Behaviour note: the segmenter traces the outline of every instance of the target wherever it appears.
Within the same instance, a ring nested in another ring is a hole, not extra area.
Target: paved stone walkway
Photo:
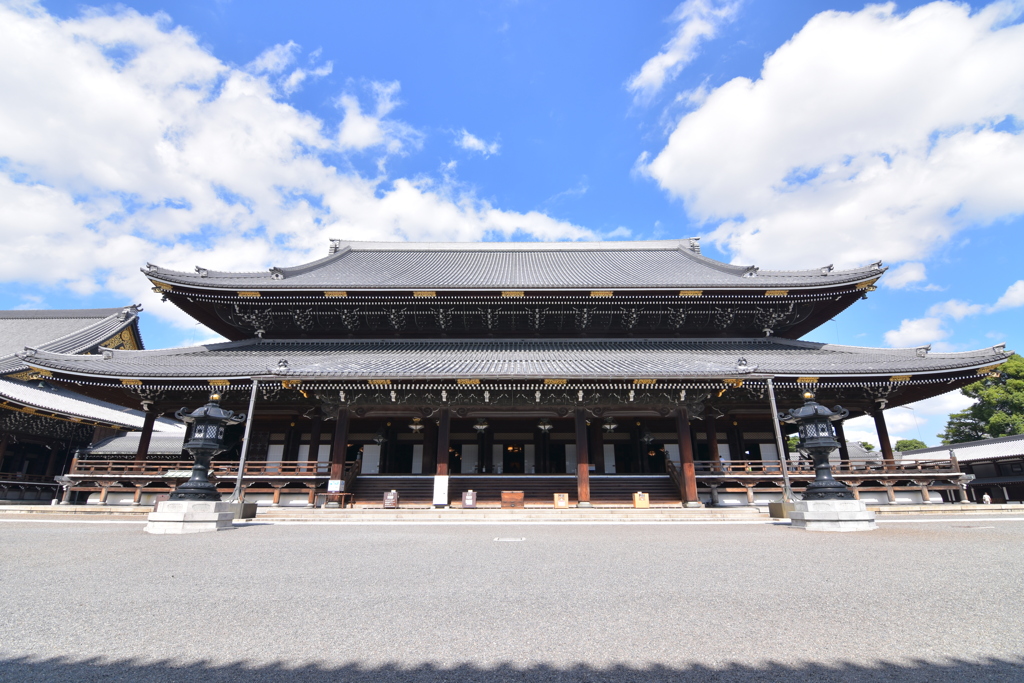
[[[878,531],[850,534],[812,534],[772,524],[613,525],[255,525],[215,534],[149,537],[134,523],[0,521],[0,577],[0,681],[251,681],[701,681],[1024,681],[1024,520],[971,518],[882,524]]]

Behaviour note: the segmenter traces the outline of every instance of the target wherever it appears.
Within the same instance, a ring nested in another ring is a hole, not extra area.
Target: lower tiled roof
[[[256,339],[188,348],[148,351],[113,351],[100,356],[76,356],[40,351],[25,355],[25,361],[33,367],[86,376],[148,379],[252,377],[366,379],[527,379],[560,378],[572,379],[699,378],[738,377],[747,374],[834,376],[874,376],[913,375],[983,367],[1004,362],[1011,352],[1000,346],[963,353],[933,353],[920,349],[874,349],[771,338],[750,339],[608,340],[363,340],[289,341]]]

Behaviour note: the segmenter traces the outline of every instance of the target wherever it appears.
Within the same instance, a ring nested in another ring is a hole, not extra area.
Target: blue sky
[[[722,260],[785,268],[858,265],[880,259],[892,267],[882,288],[808,338],[864,346],[915,346],[956,351],[1018,341],[1024,297],[1024,270],[1019,264],[1024,193],[1024,37],[1019,4],[746,2],[378,2],[374,3],[138,2],[102,6],[18,0],[0,4],[0,225],[6,250],[0,306],[8,308],[146,305],[143,331],[150,348],[186,344],[212,336],[150,293],[138,269],[149,260],[167,267],[248,270],[300,263],[323,255],[329,239],[658,239],[702,235],[705,253]],[[893,433],[933,443],[947,413],[964,405],[955,395],[890,414]]]

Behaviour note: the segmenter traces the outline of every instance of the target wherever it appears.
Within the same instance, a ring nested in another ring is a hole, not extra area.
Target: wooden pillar
[[[330,480],[340,480],[344,479],[344,470],[347,452],[347,446],[349,427],[349,414],[347,408],[343,407],[339,409],[335,427],[331,450],[331,459]]]
[[[318,409],[311,419],[311,433],[307,460],[315,464],[319,459],[319,448],[321,440],[323,416]]]
[[[282,457],[282,462],[293,462],[297,460],[299,448],[301,441],[301,428],[298,424],[299,420],[298,416],[292,416],[294,421],[290,422],[289,426],[285,434],[285,442]]]
[[[839,443],[839,452],[841,463],[849,463],[850,458],[845,434],[843,421],[837,421],[833,423],[836,432],[836,436]]]
[[[883,412],[880,408],[872,413],[879,441],[881,450],[886,468],[890,468],[895,464],[893,452]]]
[[[745,452],[745,447],[742,430],[737,420],[730,420],[727,429],[727,434],[730,451],[730,460],[740,460],[744,461],[748,459]]]
[[[106,505],[107,497],[108,497],[110,486],[101,486],[101,490],[99,498],[99,505]]]
[[[721,458],[717,434],[717,427],[715,418],[710,407],[705,407],[704,416],[704,421],[710,461],[716,465],[721,465]]]
[[[604,466],[603,429],[601,423],[597,419],[593,420],[589,430],[588,448],[590,456],[590,460],[595,464],[595,474],[604,474]]]
[[[578,507],[590,507],[589,461],[588,457],[586,416],[584,408],[577,408],[575,412],[575,424],[576,446],[577,464],[576,468],[578,495]]]
[[[132,505],[137,506],[141,505],[141,498],[144,486],[144,485],[136,485],[136,490],[133,499]]]
[[[437,434],[436,471],[437,475],[447,476],[449,472],[450,423],[450,413],[448,408],[442,408],[439,415]]]
[[[158,412],[152,404],[147,403],[142,405],[146,411],[143,425],[135,457],[135,462],[140,462],[145,460],[148,454],[155,422],[158,416]]]
[[[56,473],[58,459],[62,449],[63,444],[60,442],[54,442],[49,446],[50,450],[50,454],[46,468],[45,475],[48,480],[52,478]]]
[[[0,471],[2,471],[10,436],[8,433],[4,433],[2,440],[0,440]]]
[[[680,406],[677,416],[677,430],[680,458],[680,466],[682,481],[681,494],[684,507],[703,507],[698,496],[695,475],[694,457],[689,419],[687,409]]]
[[[437,444],[437,425],[433,419],[426,419],[424,424],[423,435],[422,470],[422,474],[431,474],[435,472],[436,466]]]

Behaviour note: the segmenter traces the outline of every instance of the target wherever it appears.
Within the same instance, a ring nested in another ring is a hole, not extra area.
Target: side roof
[[[731,289],[816,288],[863,282],[878,278],[884,270],[880,262],[856,269],[837,271],[829,265],[814,269],[794,271],[771,271],[719,262],[701,255],[698,239],[682,240],[618,242],[497,242],[469,243],[333,242],[328,257],[296,267],[276,267],[260,272],[221,272],[197,266],[194,273],[174,271],[150,264],[142,271],[157,285],[164,284],[215,290],[396,290],[661,289]]]
[[[105,402],[41,382],[24,382],[0,377],[0,407],[43,417],[52,417],[87,424],[93,424],[138,430],[142,429],[145,416],[143,412]],[[158,418],[154,425],[154,432],[183,433],[183,425],[167,418]]]
[[[1012,354],[1002,345],[970,352],[932,353],[926,349],[880,349],[834,345],[769,337],[749,339],[471,340],[248,340],[187,348],[146,351],[109,351],[100,356],[58,354],[42,350],[26,352],[23,357],[31,366],[58,373],[95,377],[147,379],[232,378],[265,377],[358,380],[383,379],[406,380],[452,380],[466,378],[509,380],[654,378],[667,380],[734,377],[746,374],[793,376],[875,376],[901,382],[892,376],[911,376],[970,369],[993,368]]]
[[[76,354],[85,352],[116,337],[129,330],[128,339],[120,339],[116,345],[125,348],[143,348],[137,324],[141,306],[135,305],[121,308],[66,310],[22,310],[0,311],[0,375],[7,375],[28,369],[16,355],[28,347],[48,350],[58,353]]]
[[[965,462],[1002,457],[1024,455],[1024,435],[1013,435],[1009,436],[962,443],[951,444],[928,448],[904,451],[903,457],[919,458],[933,456],[948,457],[951,452],[959,461]]]
[[[131,456],[137,453],[141,435],[140,431],[124,434],[120,434],[101,441],[82,450],[84,457],[89,458],[99,458],[113,456],[118,457]],[[148,451],[148,455],[181,455],[183,450],[185,433],[183,429],[175,432],[154,433],[151,438]]]

